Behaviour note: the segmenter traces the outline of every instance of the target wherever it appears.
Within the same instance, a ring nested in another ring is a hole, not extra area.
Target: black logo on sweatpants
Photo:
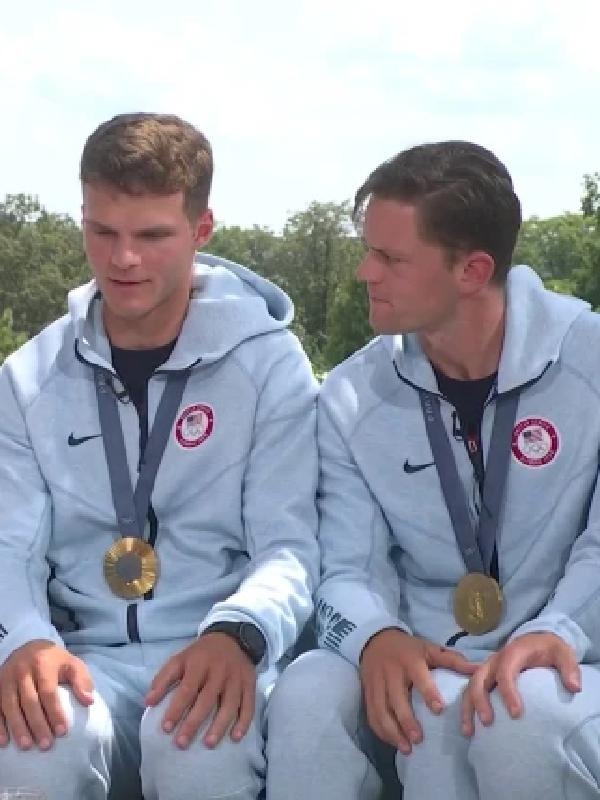
[[[409,474],[413,474],[423,470],[429,467],[434,466],[435,462],[431,462],[422,464],[416,464],[414,465],[409,463],[408,460],[405,460],[404,465],[404,469],[405,473]]]
[[[0,623],[0,640],[4,639],[8,634],[8,633],[5,627]]]
[[[82,437],[75,437],[73,433],[71,433],[68,438],[68,445],[72,447],[80,445],[92,439],[99,438],[101,434],[90,435]]]

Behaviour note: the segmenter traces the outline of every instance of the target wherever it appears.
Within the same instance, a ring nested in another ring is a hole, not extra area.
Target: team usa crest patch
[[[187,449],[196,447],[203,443],[212,433],[214,425],[214,414],[213,410],[210,406],[203,404],[194,404],[186,407],[179,416],[175,425],[175,436],[178,443],[181,447]]]
[[[542,467],[551,463],[558,453],[560,446],[559,434],[555,425],[547,419],[531,417],[518,421],[513,430],[512,441],[512,454],[519,462],[528,467]]]

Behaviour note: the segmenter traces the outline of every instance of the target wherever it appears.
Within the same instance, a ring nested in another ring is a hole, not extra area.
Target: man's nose
[[[111,255],[111,260],[112,264],[120,269],[125,270],[139,265],[141,261],[141,257],[130,240],[123,238],[118,238],[114,243]]]
[[[368,283],[375,283],[381,280],[381,266],[372,253],[367,252],[358,266],[356,272],[356,276],[358,280]]]

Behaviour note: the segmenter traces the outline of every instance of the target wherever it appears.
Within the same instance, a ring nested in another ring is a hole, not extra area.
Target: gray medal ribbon
[[[516,391],[498,395],[484,481],[482,503],[477,530],[473,526],[469,513],[464,487],[461,482],[449,439],[441,415],[439,397],[429,392],[419,391],[425,425],[444,497],[459,548],[468,572],[477,572],[489,575],[494,547],[497,541],[500,510],[509,467],[513,431],[520,394]]]
[[[94,368],[95,382],[100,423],[113,500],[119,531],[122,537],[142,538],[156,476],[168,440],[169,434],[177,413],[190,372],[187,370],[169,373],[146,446],[134,492],[128,468],[125,442],[116,397],[111,384],[111,376],[102,368]]]

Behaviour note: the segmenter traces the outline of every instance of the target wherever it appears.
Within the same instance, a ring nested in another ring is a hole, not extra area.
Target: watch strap
[[[202,632],[202,635],[210,633],[223,633],[233,638],[241,649],[245,653],[255,666],[261,661],[266,650],[266,641],[264,636],[258,627],[250,622],[219,621],[212,624]]]

